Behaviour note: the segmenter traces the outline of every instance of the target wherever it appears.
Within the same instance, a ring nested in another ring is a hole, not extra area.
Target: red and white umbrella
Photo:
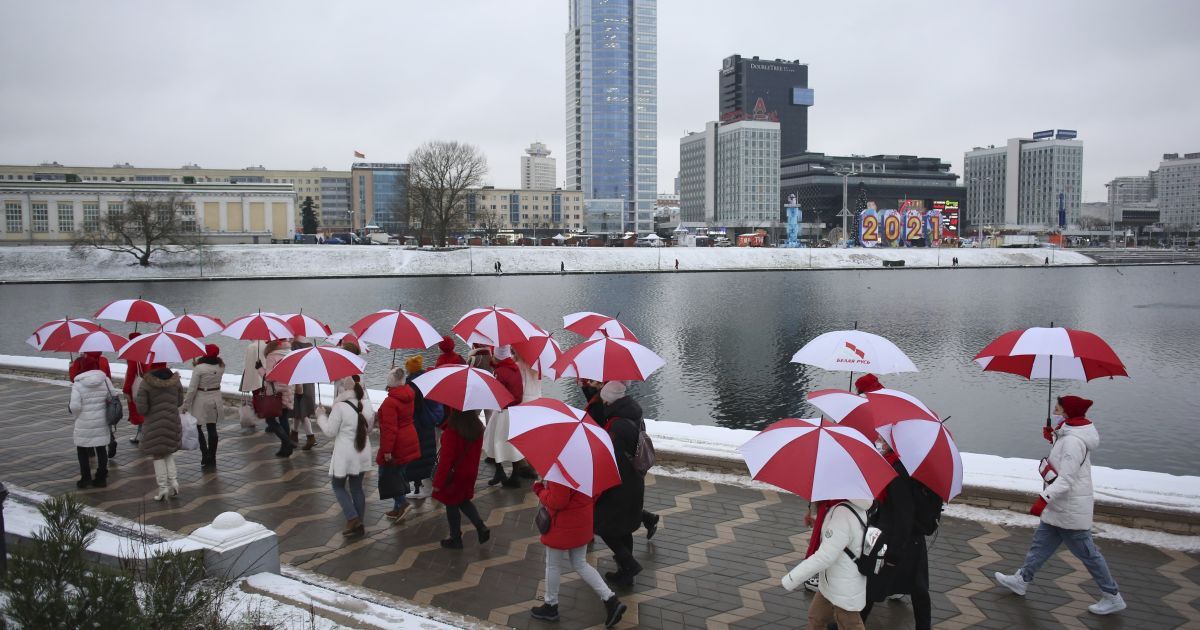
[[[614,317],[610,317],[599,313],[591,312],[578,312],[563,316],[564,329],[592,339],[596,333],[603,331],[604,335],[612,338],[627,339],[638,343],[637,337],[625,326]]]
[[[385,309],[364,317],[350,327],[360,340],[370,342],[394,350],[403,348],[424,349],[432,346],[441,341],[441,336],[431,324],[421,315],[410,311]]]
[[[879,374],[918,371],[910,359],[892,342],[881,336],[858,330],[844,330],[824,333],[810,341],[792,356],[791,362],[807,364],[833,371],[868,372]]]
[[[162,324],[173,318],[174,314],[167,308],[154,302],[139,298],[137,299],[124,299],[111,302],[99,310],[93,317],[101,319],[107,319],[126,322],[140,322],[158,324]]]
[[[739,448],[754,479],[766,482],[794,493],[810,501],[838,499],[855,500],[873,500],[896,475],[895,471],[864,436],[858,430],[821,419],[800,419],[788,418],[772,424]]]
[[[574,367],[567,366],[565,373],[560,374],[553,368],[563,353],[557,341],[550,335],[543,337],[537,337],[527,342],[513,345],[513,349],[532,369],[536,371],[540,379],[548,379],[552,380],[575,375]]]
[[[577,377],[604,382],[614,380],[631,380],[644,381],[655,371],[665,365],[665,360],[647,348],[633,341],[604,337],[581,342],[563,354],[553,366],[555,371],[560,377],[565,376],[573,368]]]
[[[258,340],[267,341],[290,338],[296,336],[282,319],[275,315],[264,313],[257,313],[237,318],[231,322],[221,331],[222,335],[242,340]]]
[[[874,440],[880,427],[903,420],[916,419],[939,421],[939,416],[918,399],[910,394],[895,389],[882,389],[859,395],[836,389],[825,389],[812,392],[805,397],[816,407],[840,424],[858,429],[869,439]]]
[[[464,365],[437,367],[424,373],[411,381],[423,394],[425,398],[445,404],[455,409],[464,410],[486,409],[495,410],[503,409],[513,401],[513,397],[504,386],[492,375],[486,371]]]
[[[59,351],[59,346],[71,338],[89,332],[100,330],[98,325],[86,319],[63,318],[50,321],[43,324],[36,329],[31,336],[26,339],[26,343],[40,351]]]
[[[534,338],[547,335],[546,331],[519,315],[512,309],[496,306],[471,310],[459,320],[451,330],[468,344],[478,343],[493,346],[511,345],[526,342]]]
[[[172,318],[163,324],[162,330],[166,332],[175,332],[185,334],[200,339],[220,332],[225,328],[225,324],[218,318],[211,316],[199,314],[185,314]]]
[[[332,332],[328,325],[316,319],[302,313],[284,314],[278,316],[287,326],[296,337],[320,338],[325,337]]]
[[[901,421],[880,427],[879,432],[899,457],[911,476],[926,485],[947,503],[962,492],[963,468],[960,454],[951,434],[942,422],[919,419]]]
[[[508,441],[521,452],[543,479],[565,485],[591,497],[597,496],[607,489],[619,485],[621,481],[610,436],[582,410],[571,407],[560,401],[548,398],[539,398],[510,408]]]
[[[266,375],[267,380],[288,384],[331,383],[346,377],[364,373],[366,360],[344,349],[327,346],[316,346],[288,352]]]
[[[59,351],[74,352],[118,352],[129,340],[125,337],[101,328],[97,330],[72,337],[59,346]]]
[[[336,346],[341,345],[343,342],[356,344],[361,349],[363,353],[371,353],[369,345],[361,340],[354,334],[345,332],[339,332],[330,335],[325,338],[327,342]]]
[[[143,335],[133,339],[120,348],[118,356],[131,362],[148,364],[157,363],[181,363],[205,354],[204,345],[195,338],[185,334],[160,331]]]

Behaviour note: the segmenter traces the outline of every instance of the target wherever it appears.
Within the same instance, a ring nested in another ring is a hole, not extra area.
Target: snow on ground
[[[215,245],[202,255],[191,253],[164,255],[147,269],[136,265],[128,254],[93,250],[75,256],[64,246],[0,247],[0,279],[10,281],[112,279],[190,278],[203,276],[222,278],[357,276],[468,274],[489,274],[498,260],[506,273],[558,273],[562,264],[570,273],[672,271],[677,259],[680,271],[707,271],[753,269],[882,268],[882,260],[904,260],[906,267],[951,267],[951,258],[958,257],[960,266],[1042,266],[1048,256],[1052,265],[1094,264],[1093,260],[1077,252],[1053,249],[991,249],[857,248],[853,249],[689,248],[476,247],[444,252],[420,251],[386,246],[290,245]]]

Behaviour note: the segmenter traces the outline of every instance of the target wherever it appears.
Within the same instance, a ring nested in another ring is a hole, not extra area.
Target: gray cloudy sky
[[[56,159],[63,164],[165,166],[241,167],[256,163],[276,168],[348,167],[356,148],[375,161],[402,161],[422,140],[455,139],[477,144],[489,158],[491,184],[518,186],[519,155],[532,140],[546,141],[563,167],[566,0],[283,2],[40,1],[0,0],[0,163],[27,164]],[[1101,200],[1109,178],[1154,169],[1163,153],[1200,151],[1198,1],[884,1],[841,2],[661,0],[659,4],[659,190],[669,191],[678,167],[678,137],[717,116],[717,74],[723,57],[733,53],[808,61],[817,105],[810,110],[810,149],[834,154],[912,153],[949,160],[960,175],[963,151],[1047,128],[1077,128],[1085,145],[1085,201]]]

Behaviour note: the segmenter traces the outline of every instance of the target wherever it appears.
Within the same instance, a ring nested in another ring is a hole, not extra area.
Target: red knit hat
[[[213,344],[205,344],[205,356],[208,358],[217,358],[220,353],[220,349],[217,345]]]
[[[441,340],[438,344],[439,349],[444,353],[452,353],[455,349],[455,341],[449,335],[444,335]]]
[[[1088,410],[1093,403],[1093,401],[1077,396],[1063,396],[1058,398],[1058,403],[1062,406],[1066,418],[1074,418],[1085,417]]]
[[[855,381],[855,387],[860,394],[877,391],[884,388],[877,377],[873,374],[866,374]]]

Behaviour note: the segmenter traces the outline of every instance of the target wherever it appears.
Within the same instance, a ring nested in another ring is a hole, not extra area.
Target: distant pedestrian
[[[370,426],[374,418],[374,411],[365,398],[365,391],[358,376],[339,379],[340,393],[336,395],[328,415],[318,415],[318,424],[327,438],[334,441],[329,467],[332,489],[347,521],[342,535],[347,538],[364,536],[365,531],[364,519],[366,508],[363,480],[366,472],[371,466],[372,451],[369,438]]]
[[[677,258],[674,261],[674,269],[677,270],[679,269],[679,262]]]
[[[76,488],[106,487],[107,471],[107,447],[110,441],[110,428],[107,421],[107,399],[114,390],[111,381],[95,358],[84,355],[71,365],[79,370],[73,380],[68,408],[74,419],[73,437],[81,475]],[[94,454],[98,466],[94,476],[91,471],[90,458]]]
[[[183,410],[195,417],[197,424],[197,436],[202,458],[201,463],[202,470],[210,470],[216,467],[215,459],[218,442],[216,426],[223,414],[224,404],[221,387],[225,369],[225,364],[219,355],[220,349],[214,344],[206,344],[205,355],[197,359],[194,364],[188,390],[183,403]]]
[[[1044,265],[1047,266],[1049,265],[1050,261],[1049,257],[1047,256],[1044,261]]]
[[[1012,575],[995,572],[996,581],[1017,595],[1024,596],[1028,587],[1041,567],[1063,542],[1086,567],[1102,592],[1101,599],[1087,608],[1092,614],[1107,615],[1124,610],[1126,606],[1104,557],[1093,542],[1092,532],[1094,500],[1090,454],[1100,443],[1095,425],[1085,416],[1093,401],[1074,396],[1059,397],[1055,413],[1060,420],[1055,428],[1045,427],[1044,436],[1053,443],[1049,456],[1042,461],[1044,489],[1029,512],[1041,518],[1022,567]]]
[[[565,271],[565,261],[560,261],[560,273],[564,273]]]
[[[387,386],[388,395],[381,404],[378,413],[378,422],[380,442],[376,463],[380,468],[380,476],[381,482],[387,468],[399,470],[401,478],[407,480],[404,471],[405,465],[421,458],[421,451],[416,429],[413,424],[413,394],[406,381],[406,371],[398,367],[391,370],[388,375]],[[401,521],[411,508],[406,496],[406,492],[401,492],[393,497],[393,509],[385,514],[388,519],[397,523]]]
[[[486,543],[490,538],[490,531],[485,525],[472,501],[483,442],[483,426],[476,411],[466,411],[454,410],[447,421],[442,437],[442,448],[433,482],[433,498],[445,505],[450,536],[439,543],[443,548],[462,549],[461,517],[465,514],[474,526],[479,544]]]
[[[149,365],[150,370],[144,374],[136,396],[138,409],[144,414],[144,428],[139,447],[142,452],[152,457],[158,489],[153,500],[160,501],[178,495],[179,490],[175,454],[181,448],[182,428],[180,409],[184,401],[184,394],[179,375],[169,369],[162,362]]]

